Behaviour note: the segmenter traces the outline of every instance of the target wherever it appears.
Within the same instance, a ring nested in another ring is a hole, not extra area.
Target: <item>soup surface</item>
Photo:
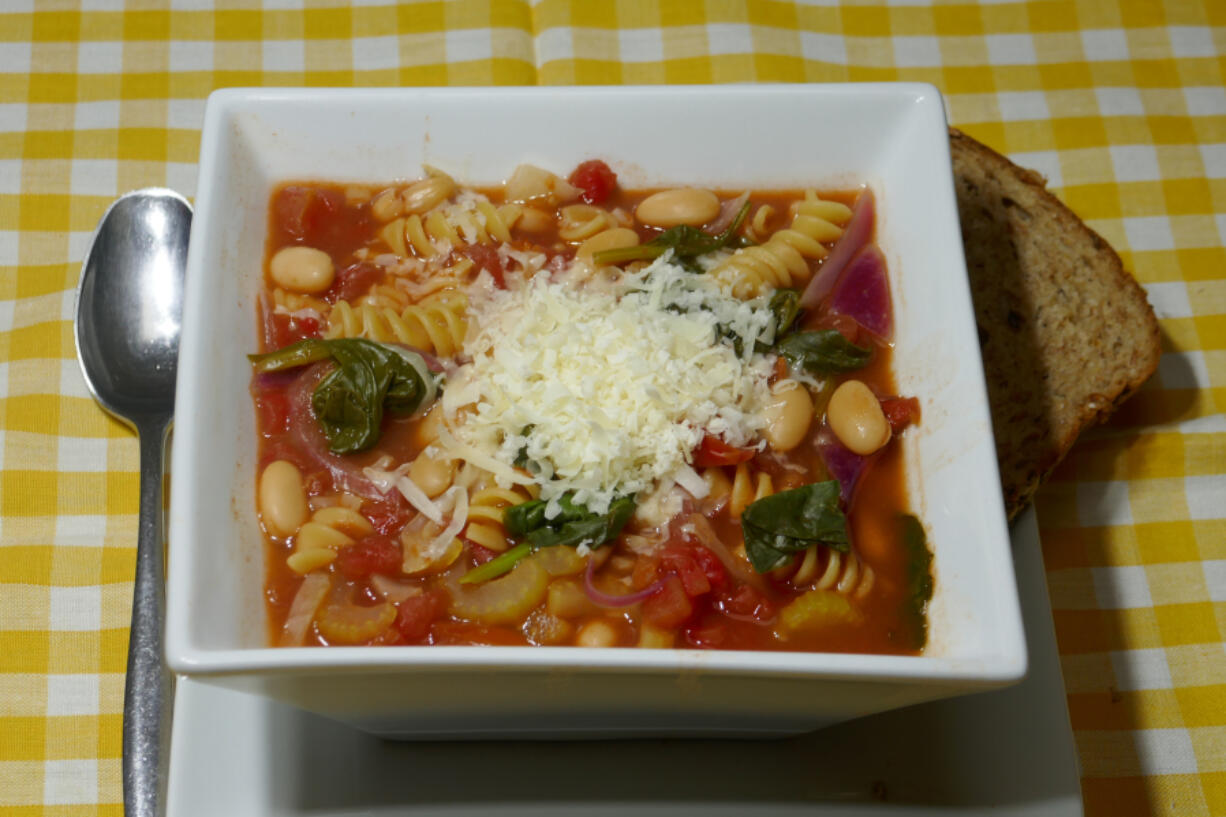
[[[420,180],[384,186],[287,183],[272,198],[252,390],[260,434],[257,504],[268,548],[266,590],[272,642],[279,645],[522,644],[914,653],[922,649],[932,580],[922,525],[908,511],[900,437],[920,419],[917,399],[897,394],[891,370],[892,317],[884,260],[873,242],[873,202],[868,192],[623,190],[606,164],[592,160],[565,179],[525,164],[497,189],[470,189],[432,168]]]

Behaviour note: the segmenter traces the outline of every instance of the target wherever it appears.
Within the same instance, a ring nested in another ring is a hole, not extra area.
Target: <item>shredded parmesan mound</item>
[[[772,317],[764,304],[740,302],[704,286],[704,277],[683,271],[665,256],[637,274],[626,274],[614,287],[576,286],[551,281],[545,273],[514,283],[507,290],[473,287],[469,331],[463,350],[472,360],[449,379],[442,403],[454,432],[439,441],[482,452],[502,465],[494,474],[506,481],[516,460],[526,461],[552,516],[557,512],[557,497],[574,490],[574,501],[602,514],[614,498],[677,482],[696,492],[706,486],[686,461],[705,433],[716,434],[735,446],[749,444],[764,424],[757,413],[769,397],[768,380],[773,360],[753,353],[753,338],[769,341]],[[739,356],[728,343],[718,341],[720,325],[747,339]]]

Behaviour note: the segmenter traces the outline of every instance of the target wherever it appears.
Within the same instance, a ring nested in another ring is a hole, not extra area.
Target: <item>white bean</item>
[[[610,622],[603,619],[597,619],[584,624],[577,633],[575,640],[577,646],[590,647],[608,647],[615,646],[617,642],[617,632]]]
[[[772,388],[772,398],[763,408],[762,413],[767,425],[763,434],[771,448],[776,451],[787,451],[796,447],[804,437],[812,421],[814,412],[813,402],[806,388],[796,380],[784,379],[777,382]]]
[[[302,474],[296,466],[286,460],[277,460],[266,466],[260,477],[258,490],[259,508],[265,526],[273,536],[286,537],[295,533],[308,517],[308,505]]]
[[[877,398],[864,382],[857,380],[848,380],[840,385],[831,396],[827,409],[827,418],[832,431],[842,444],[855,453],[863,456],[876,452],[890,440],[891,429]]]
[[[452,483],[455,470],[454,460],[446,457],[435,457],[424,451],[413,460],[408,473],[409,478],[429,497],[433,498],[443,493]]]
[[[672,631],[656,627],[644,621],[641,626],[638,647],[643,648],[661,648],[666,649],[674,646],[676,634]]]
[[[316,294],[326,291],[331,285],[335,276],[334,266],[330,256],[322,251],[314,248],[303,246],[290,246],[279,250],[273,257],[270,263],[270,274],[276,284],[289,291],[307,294]]]
[[[713,220],[720,213],[720,203],[718,197],[710,191],[691,188],[683,188],[658,192],[644,199],[636,208],[635,215],[639,222],[653,227],[668,228],[681,225],[698,227]]]
[[[427,447],[438,439],[440,427],[444,426],[444,416],[441,400],[429,409],[425,416],[419,421],[413,431],[413,440],[421,449]]]

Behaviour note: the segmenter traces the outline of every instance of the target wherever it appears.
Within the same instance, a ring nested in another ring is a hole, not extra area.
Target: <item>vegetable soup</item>
[[[875,243],[871,192],[625,190],[605,162],[593,159],[564,177],[524,164],[500,188],[469,189],[432,167],[417,181],[381,186],[292,183],[274,192],[259,321],[263,348],[251,357],[261,447],[256,501],[267,544],[266,592],[272,642],[282,645],[522,644],[914,653],[923,649],[932,578],[923,526],[908,510],[900,436],[921,419],[917,397],[897,394],[891,368],[892,311],[884,258]]]

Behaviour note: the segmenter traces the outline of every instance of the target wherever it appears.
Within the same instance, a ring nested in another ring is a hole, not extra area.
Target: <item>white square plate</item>
[[[863,817],[929,817],[981,814],[1045,817],[1079,817],[1082,813],[1078,771],[1033,511],[1025,513],[1013,526],[1014,552],[1032,663],[1028,679],[1010,689],[918,706],[855,721],[795,739],[776,741],[641,741],[590,743],[395,743],[382,741],[313,715],[262,698],[182,680],[179,687],[171,764],[169,813],[181,817],[338,817],[351,814],[468,817],[495,815],[602,817],[627,814],[708,817],[854,814]]]

